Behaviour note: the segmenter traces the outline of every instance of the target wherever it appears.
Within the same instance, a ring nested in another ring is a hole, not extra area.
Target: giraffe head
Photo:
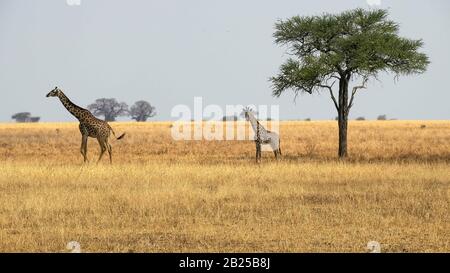
[[[244,107],[243,110],[242,114],[245,118],[248,121],[250,117],[250,115],[254,115],[255,113],[253,109],[251,107],[247,106],[248,107]]]
[[[49,92],[46,96],[47,97],[59,97],[59,95],[60,95],[62,91],[57,87],[54,88],[54,89]]]

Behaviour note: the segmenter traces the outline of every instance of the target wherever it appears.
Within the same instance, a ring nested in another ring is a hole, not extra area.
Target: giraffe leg
[[[105,152],[107,148],[106,149],[106,144],[104,140],[100,139],[98,139],[99,144],[101,149],[98,161],[96,162],[99,163],[103,156],[103,155]]]
[[[258,142],[257,141],[256,148],[256,161],[258,164],[261,160],[261,144]]]
[[[261,144],[259,144],[258,149],[258,161],[261,162]]]
[[[82,141],[80,151],[83,156],[84,160],[84,162],[87,162],[87,144],[88,136],[86,135],[82,135]]]
[[[84,145],[85,162],[88,162],[87,152],[87,148],[88,138],[87,136],[84,144]]]
[[[82,137],[81,145],[80,150],[80,152],[83,156],[85,160],[84,151],[84,137]]]
[[[270,144],[273,151],[276,159],[278,160],[279,155],[280,157],[279,146],[275,143],[277,142],[271,142],[271,144]]]
[[[259,157],[258,155],[259,161],[260,163],[261,161],[262,152],[261,149],[261,145],[260,143],[258,149]]]
[[[106,141],[107,146],[110,160],[110,164],[112,164],[112,148],[111,144],[108,143],[108,141]]]

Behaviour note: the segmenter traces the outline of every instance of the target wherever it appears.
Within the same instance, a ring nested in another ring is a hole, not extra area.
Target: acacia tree
[[[137,101],[130,109],[131,118],[134,119],[139,122],[145,122],[148,118],[153,117],[156,115],[155,107],[150,104],[149,102],[141,100],[142,101]]]
[[[347,155],[347,128],[349,111],[353,105],[355,96],[359,89],[365,88],[369,78],[377,78],[380,72],[392,72],[395,76],[424,73],[429,63],[428,57],[417,50],[423,46],[422,40],[413,40],[400,37],[398,24],[388,19],[388,10],[370,10],[356,9],[338,14],[325,14],[321,16],[293,17],[285,21],[281,20],[276,23],[274,37],[277,44],[287,46],[292,57],[281,65],[279,74],[271,79],[273,86],[273,95],[278,97],[286,90],[292,89],[296,95],[300,92],[311,93],[324,90],[328,92],[338,113],[339,139],[338,157],[343,158]],[[352,82],[357,82],[351,89],[350,95],[349,89]]]
[[[104,116],[105,121],[115,121],[118,116],[124,116],[128,115],[128,105],[124,102],[119,103],[116,99],[112,98],[100,98],[95,101],[95,103],[88,105],[88,109],[92,112],[93,115],[98,116]]]
[[[11,118],[16,120],[16,122],[21,123],[29,122],[34,123],[39,122],[40,118],[41,117],[33,117],[30,112],[22,112],[14,114]]]
[[[20,123],[24,122],[28,122],[29,121],[31,117],[31,113],[29,112],[22,112],[14,114],[11,118],[16,120],[16,122],[20,122]]]

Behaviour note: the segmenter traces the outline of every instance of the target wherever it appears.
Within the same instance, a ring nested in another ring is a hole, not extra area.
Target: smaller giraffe
[[[256,118],[251,108],[247,107],[243,109],[243,113],[246,119],[246,120],[250,122],[255,133],[255,137],[254,138],[256,146],[256,161],[257,163],[261,161],[261,145],[265,144],[269,144],[271,147],[276,159],[278,159],[280,155],[281,157],[280,139],[278,134],[265,129]]]
[[[80,107],[71,102],[63,92],[57,87],[56,87],[48,93],[45,97],[58,97],[65,108],[74,116],[80,121],[79,127],[82,137],[81,148],[80,150],[85,162],[87,162],[87,145],[88,137],[97,138],[101,149],[98,161],[99,163],[103,155],[107,150],[109,154],[110,162],[112,165],[112,146],[108,143],[111,131],[118,141],[125,136],[125,133],[116,138],[115,132],[107,122],[99,119],[94,116],[91,112],[86,109]]]

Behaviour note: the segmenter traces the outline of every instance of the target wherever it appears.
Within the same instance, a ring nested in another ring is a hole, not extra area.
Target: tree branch
[[[335,106],[337,111],[339,111],[339,107],[336,99],[333,93],[333,92],[332,88],[335,82],[334,82],[330,85],[332,86],[324,85],[319,85],[319,87],[326,88],[329,90],[330,94]]]
[[[358,89],[364,89],[366,88],[366,84],[368,80],[368,79],[366,76],[363,80],[362,84],[358,86],[355,86],[353,87],[351,96],[347,109],[350,110],[350,109],[353,105],[353,103],[354,97]]]

